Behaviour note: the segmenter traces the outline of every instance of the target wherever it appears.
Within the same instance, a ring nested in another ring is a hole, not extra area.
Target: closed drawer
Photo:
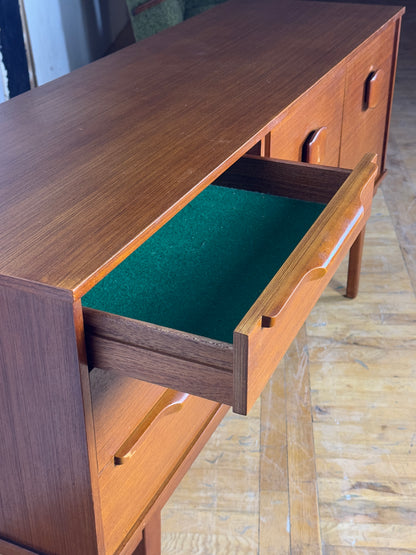
[[[84,305],[87,351],[91,365],[203,397],[233,406],[234,411],[245,414],[255,401],[342,259],[365,224],[370,212],[376,166],[372,155],[366,155],[353,172],[304,164],[293,164],[254,156],[243,158],[224,174],[220,182],[228,187],[214,187],[205,191],[85,296]]]
[[[301,97],[297,100],[282,114],[282,118],[266,139],[266,154],[271,157],[295,161],[300,161],[335,166],[339,166],[339,151],[341,140],[342,112],[344,97],[345,75],[345,67],[339,67],[332,71],[317,83]]]
[[[118,374],[95,368],[89,373],[90,379],[94,424],[96,439],[97,462],[99,474],[109,462],[114,463],[114,457],[126,440],[134,434],[139,423],[143,421],[166,392],[166,388],[146,382],[125,377]]]
[[[392,81],[395,62],[394,50],[395,46],[395,23],[392,22],[368,42],[347,64],[346,85],[340,160],[340,167],[352,168],[357,164],[363,152],[370,151],[378,154],[378,162],[380,171],[384,170],[385,153],[387,142],[388,120],[388,112],[391,99],[393,83]]]
[[[177,470],[184,462],[201,435],[215,416],[220,407],[217,403],[130,378],[126,378],[94,368],[90,374],[99,474],[98,478],[105,547],[105,553],[115,553],[130,531],[140,524],[149,509],[164,489],[168,486]]]

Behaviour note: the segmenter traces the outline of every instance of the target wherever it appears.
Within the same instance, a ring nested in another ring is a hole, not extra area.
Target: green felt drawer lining
[[[83,297],[83,305],[89,307],[231,343],[234,329],[247,311],[322,211],[325,205],[211,185],[205,190]]]

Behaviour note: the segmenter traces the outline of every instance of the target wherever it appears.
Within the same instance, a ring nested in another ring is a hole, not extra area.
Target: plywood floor
[[[416,182],[416,6],[407,1],[408,11],[404,25],[390,138],[388,167],[390,172],[376,198],[367,233],[360,294],[354,302],[343,297],[346,265],[338,271],[261,397],[247,418],[229,413],[176,491],[162,513],[163,555],[308,554],[323,553],[327,555],[416,553]]]

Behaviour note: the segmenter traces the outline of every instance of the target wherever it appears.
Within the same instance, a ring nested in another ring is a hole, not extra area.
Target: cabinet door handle
[[[317,164],[321,163],[324,159],[326,147],[327,131],[327,127],[322,127],[318,129],[311,132],[306,139],[303,145],[302,152],[302,162]]]
[[[141,442],[157,421],[158,422],[162,417],[180,411],[189,395],[188,394],[172,390],[167,390],[146,416],[116,453],[114,457],[114,465],[120,465],[125,464],[128,460],[132,458],[136,452]]]
[[[383,70],[377,70],[369,73],[369,74],[365,82],[364,101],[364,105],[365,109],[371,109],[376,107],[380,100],[381,96],[383,92]]]

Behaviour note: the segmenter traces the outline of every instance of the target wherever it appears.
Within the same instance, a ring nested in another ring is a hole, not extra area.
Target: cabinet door
[[[379,154],[378,162],[381,173],[384,168],[384,158],[387,139],[389,107],[391,97],[392,77],[395,61],[393,55],[395,48],[395,25],[391,23],[364,46],[347,64],[346,88],[340,161],[340,167],[350,168],[354,167],[365,152],[373,152]]]
[[[317,83],[296,101],[284,112],[280,121],[266,139],[266,156],[288,160],[308,162],[327,165],[338,166],[341,135],[343,102],[344,98],[345,70],[342,66],[332,71]]]

